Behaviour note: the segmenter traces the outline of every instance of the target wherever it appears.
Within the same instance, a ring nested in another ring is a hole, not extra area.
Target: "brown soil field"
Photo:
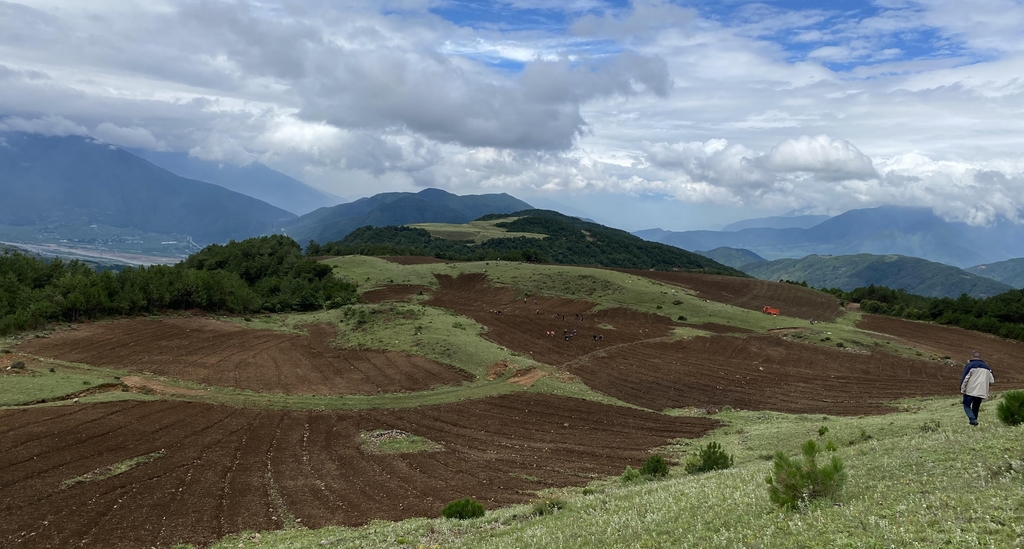
[[[993,389],[1004,390],[1024,386],[1024,343],[959,328],[921,322],[915,322],[891,317],[872,315],[865,315],[862,321],[857,324],[859,328],[888,335],[920,349],[932,352],[939,356],[948,356],[962,366],[968,361],[972,350],[980,350],[984,359],[992,368],[997,382]]]
[[[361,295],[362,301],[366,303],[379,303],[387,301],[408,301],[414,296],[421,292],[425,295],[428,295],[434,290],[427,286],[402,284],[395,284],[372,290],[366,292]]]
[[[100,367],[155,374],[217,386],[233,387],[261,392],[291,394],[374,394],[384,392],[417,391],[444,384],[456,384],[473,378],[467,372],[421,357],[392,352],[358,350],[335,347],[330,341],[336,336],[336,328],[326,324],[307,325],[308,336],[248,328],[232,323],[203,318],[169,318],[160,320],[138,319],[84,325],[40,339],[29,340],[16,346],[20,352]]]
[[[756,333],[752,330],[740,327],[720,324],[716,323],[705,323],[701,324],[689,324],[684,326],[686,327],[717,334],[728,334],[733,333],[737,334],[750,333]]]
[[[727,276],[690,273],[621,269],[614,270],[684,287],[697,292],[698,297],[751,310],[760,311],[766,306],[780,309],[782,315],[801,319],[834,320],[843,314],[838,298],[818,291],[790,284]]]
[[[491,286],[485,274],[473,273],[454,278],[448,275],[436,275],[441,286],[426,304],[451,309],[489,328],[484,337],[517,352],[529,354],[533,359],[552,365],[560,365],[592,352],[617,345],[668,336],[678,324],[663,316],[619,308],[590,312],[595,304],[583,301],[543,296],[528,296],[524,299],[517,299],[515,289]],[[574,330],[578,333],[569,340],[564,338]],[[549,332],[554,332],[553,336],[545,335]]]
[[[415,265],[441,263],[451,263],[456,261],[444,260],[426,256],[379,256],[379,258],[387,261],[401,265]]]
[[[167,547],[177,543],[206,544],[232,532],[283,528],[286,520],[312,529],[329,525],[360,525],[374,519],[395,520],[418,516],[437,517],[445,502],[472,496],[489,508],[528,501],[537,490],[555,486],[582,485],[595,477],[619,474],[626,465],[638,466],[651,450],[675,438],[700,436],[718,425],[707,418],[674,418],[632,409],[549,395],[519,393],[461,403],[404,410],[353,412],[264,411],[171,401],[127,402],[0,411],[0,544],[4,547]],[[360,451],[360,431],[397,428],[442,444],[442,451],[371,456]],[[61,482],[131,458],[164,450],[164,456],[112,477],[61,488]]]
[[[957,394],[957,383],[961,372],[959,367],[930,361],[906,359],[882,352],[869,353],[835,349],[788,341],[772,335],[755,335],[735,337],[717,335],[677,341],[664,341],[622,346],[588,356],[569,365],[568,370],[594,389],[633,404],[656,410],[681,407],[719,407],[728,405],[738,409],[841,415],[879,414],[893,411],[883,402],[914,396]]]

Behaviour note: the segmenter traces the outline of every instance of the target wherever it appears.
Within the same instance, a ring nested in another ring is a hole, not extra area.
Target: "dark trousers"
[[[978,415],[980,410],[980,406],[983,399],[979,397],[964,395],[963,400],[963,406],[966,414],[969,420],[972,425],[978,423]]]

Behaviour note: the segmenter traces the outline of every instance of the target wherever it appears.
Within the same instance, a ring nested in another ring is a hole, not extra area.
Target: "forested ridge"
[[[499,259],[517,261],[641,269],[701,271],[705,273],[747,276],[742,272],[700,255],[667,245],[645,241],[626,232],[544,210],[527,210],[510,214],[496,214],[480,217],[481,221],[509,218],[519,218],[495,225],[508,231],[542,234],[547,238],[516,237],[512,238],[495,238],[479,243],[433,237],[427,230],[402,226],[362,227],[348,234],[344,239],[322,245],[311,242],[306,253],[313,255],[423,255],[449,260],[479,261]]]
[[[299,245],[286,236],[274,235],[207,247],[174,266],[160,265],[99,272],[76,260],[65,262],[58,258],[49,262],[17,253],[0,254],[0,335],[42,327],[48,323],[175,310],[200,310],[209,312],[242,313],[316,310],[356,302],[356,287],[335,277],[330,267],[303,255]]]

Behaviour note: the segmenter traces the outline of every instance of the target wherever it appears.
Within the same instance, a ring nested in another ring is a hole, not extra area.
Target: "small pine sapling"
[[[648,480],[653,480],[663,478],[667,476],[669,470],[668,466],[662,457],[657,454],[653,454],[642,465],[639,472]]]
[[[1024,391],[1018,390],[1015,390],[1004,393],[1003,398],[997,407],[997,415],[1001,422],[1009,426],[1016,426],[1024,423]]]
[[[485,511],[482,505],[471,497],[453,501],[443,507],[442,514],[443,518],[452,519],[465,520],[484,516]]]
[[[813,440],[808,440],[802,447],[802,458],[791,458],[781,451],[776,453],[773,463],[773,472],[766,477],[770,500],[778,506],[789,509],[796,509],[812,500],[824,498],[833,500],[838,499],[847,479],[847,474],[843,463],[838,456],[833,455],[829,463],[823,466],[818,465],[817,458],[823,449]]]
[[[693,474],[726,469],[730,468],[734,462],[733,456],[726,453],[718,442],[711,441],[706,447],[702,448],[698,454],[690,456],[685,464],[685,471],[689,474]]]
[[[622,484],[630,484],[640,482],[643,480],[643,476],[641,472],[632,468],[629,466],[627,466],[623,474],[621,475],[620,480]]]

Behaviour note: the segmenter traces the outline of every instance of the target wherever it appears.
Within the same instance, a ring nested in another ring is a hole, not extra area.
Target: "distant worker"
[[[989,397],[989,385],[994,383],[994,377],[989,366],[981,358],[981,353],[975,349],[971,354],[971,359],[966,365],[962,375],[960,389],[963,396],[963,406],[971,426],[977,426],[981,402]]]

